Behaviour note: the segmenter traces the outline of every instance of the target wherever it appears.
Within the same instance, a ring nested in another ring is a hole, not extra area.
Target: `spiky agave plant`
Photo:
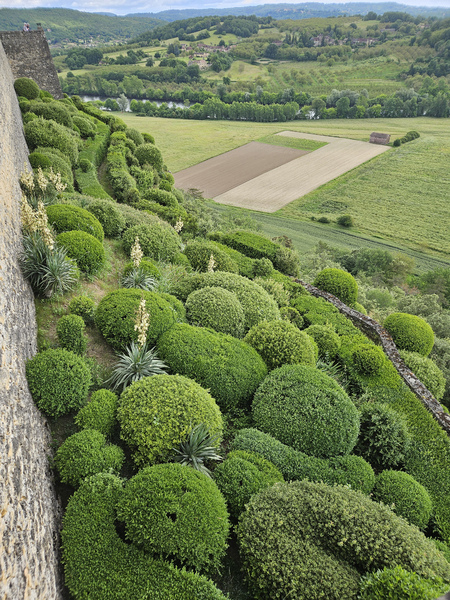
[[[142,268],[138,267],[133,269],[126,275],[122,278],[121,283],[122,287],[127,288],[135,288],[144,290],[149,291],[153,291],[156,286],[156,280],[148,275]]]
[[[211,477],[211,473],[204,463],[206,461],[217,461],[222,460],[221,456],[217,454],[217,447],[219,443],[219,436],[211,434],[206,424],[200,423],[191,430],[186,440],[180,443],[178,448],[173,448],[175,455],[173,460],[182,464],[182,465],[191,467]]]
[[[124,353],[118,353],[119,360],[113,370],[113,375],[105,382],[114,390],[123,390],[134,382],[140,380],[141,378],[151,376],[157,374],[164,374],[167,367],[157,356],[155,347],[149,350],[147,344],[140,346],[133,341],[126,349]]]

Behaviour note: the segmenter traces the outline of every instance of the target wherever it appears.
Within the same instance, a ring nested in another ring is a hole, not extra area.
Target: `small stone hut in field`
[[[382,145],[386,145],[389,143],[390,139],[390,135],[388,134],[376,132],[372,132],[370,136],[370,143],[380,144]]]

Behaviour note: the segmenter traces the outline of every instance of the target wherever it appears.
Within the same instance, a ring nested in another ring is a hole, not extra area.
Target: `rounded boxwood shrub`
[[[352,275],[340,269],[332,268],[326,268],[319,272],[314,281],[314,286],[337,297],[339,299],[344,303],[350,306],[357,302],[358,288],[356,281]]]
[[[132,341],[137,341],[137,332],[134,328],[136,320],[136,314],[142,298],[146,300],[146,310],[150,316],[150,323],[147,335],[147,342],[152,345],[163,332],[172,327],[176,321],[176,316],[170,304],[157,293],[142,290],[121,288],[113,291],[102,298],[96,310],[95,321],[98,328],[107,341],[117,350],[123,349]]]
[[[14,88],[17,95],[18,96],[26,98],[29,100],[33,100],[39,97],[40,89],[37,83],[32,79],[26,77],[17,78],[14,82]]]
[[[178,201],[174,194],[162,189],[151,188],[146,190],[143,196],[146,200],[157,203],[164,206],[169,207],[174,207],[174,208],[178,206]]]
[[[359,600],[406,600],[434,600],[444,594],[448,590],[449,584],[444,582],[441,578],[437,577],[429,578],[421,577],[416,573],[408,571],[397,565],[392,568],[385,567],[383,570],[379,570],[374,573],[369,573],[361,579]]]
[[[160,151],[156,146],[151,143],[145,143],[138,146],[135,151],[134,154],[138,161],[140,165],[148,164],[155,168],[158,172],[162,169],[163,165],[163,159],[162,155]]]
[[[265,257],[258,259],[254,259],[253,266],[253,273],[254,277],[267,277],[272,274],[274,269],[273,264],[271,260]]]
[[[31,157],[35,154],[42,155],[50,159],[52,169],[54,173],[60,173],[63,182],[72,185],[74,181],[71,163],[67,157],[60,151],[56,148],[50,147],[39,147],[29,156],[30,162],[34,168],[41,166],[45,170],[43,165],[38,164],[34,165],[31,161]]]
[[[378,346],[362,343],[364,344],[358,344],[352,351],[352,362],[357,371],[361,374],[370,376],[375,375],[380,373],[386,360],[383,350]]]
[[[114,475],[101,473],[86,479],[70,498],[64,515],[62,536],[62,548],[66,585],[74,598],[93,598],[105,600],[142,600],[149,597],[149,590],[156,590],[163,600],[225,600],[225,596],[205,577],[194,572],[183,569],[178,569],[170,562],[155,558],[139,549],[135,545],[125,543],[120,537],[116,527],[116,509],[118,501],[123,492],[123,481]]]
[[[79,356],[65,349],[50,349],[39,353],[26,363],[26,375],[30,391],[34,401],[40,410],[46,414],[55,418],[81,408],[85,403],[91,381],[90,371],[84,360]]]
[[[93,170],[94,166],[91,161],[85,158],[83,158],[79,160],[78,166],[81,170],[81,171],[85,173],[91,170]]]
[[[55,204],[47,207],[47,214],[49,222],[57,233],[77,230],[86,232],[95,237],[99,242],[103,242],[104,236],[103,228],[99,220],[87,210],[76,206],[65,204]]]
[[[279,483],[262,491],[251,498],[246,509],[241,515],[237,531],[240,554],[255,598],[323,598],[357,600],[360,574],[387,566],[398,565],[426,577],[450,578],[450,566],[431,541],[418,530],[396,515],[386,506],[373,501],[365,495],[341,486],[332,487],[321,483],[312,483],[305,480],[288,483]]]
[[[235,273],[239,270],[237,265],[233,259],[213,242],[202,240],[196,240],[187,244],[184,252],[188,259],[193,269],[203,272],[209,271],[208,270],[209,263],[212,255],[214,262],[214,271],[221,271]]]
[[[403,464],[410,442],[410,438],[405,420],[399,413],[383,403],[373,402],[367,402],[360,409],[360,434],[354,450],[355,454],[362,456],[377,470],[381,470],[399,466]]]
[[[83,320],[86,325],[91,325],[94,323],[95,307],[95,302],[89,297],[85,295],[75,296],[70,302],[69,305],[69,313],[75,315],[82,317]]]
[[[138,146],[144,143],[145,141],[143,136],[137,129],[131,128],[126,128],[125,133],[126,137],[130,139]]]
[[[172,188],[172,184],[169,181],[165,180],[161,180],[159,183],[159,189],[164,191],[171,192]]]
[[[229,453],[225,461],[217,466],[214,472],[214,478],[218,487],[226,499],[231,516],[237,519],[245,507],[245,505],[255,493],[280,481],[284,481],[282,474],[274,465],[259,455],[251,452],[237,450]]]
[[[75,260],[80,270],[89,274],[95,273],[103,264],[105,260],[105,252],[102,243],[92,235],[83,231],[69,231],[61,233],[57,236],[56,240],[58,244],[66,249],[67,256]]]
[[[47,120],[52,120],[71,129],[73,128],[73,124],[72,115],[69,109],[63,104],[57,101],[49,102],[36,101],[30,103],[29,110],[37,115],[42,117]]]
[[[59,124],[52,120],[46,120],[39,118],[27,123],[24,127],[25,136],[28,147],[31,152],[40,146],[56,148],[69,158],[71,165],[76,166],[78,159],[78,145],[75,137],[71,134],[69,129],[64,126]]]
[[[210,391],[223,411],[228,411],[239,406],[243,407],[247,406],[256,389],[267,374],[267,369],[262,359],[254,349],[243,341],[225,334],[185,324],[180,323],[175,325],[161,336],[157,343],[158,355],[170,368],[172,372],[176,372],[191,378]]]
[[[152,259],[172,262],[174,258],[181,248],[181,241],[175,230],[167,223],[154,216],[151,221],[128,228],[123,235],[123,245],[125,252],[129,255],[135,241],[138,236],[141,248],[144,254]]]
[[[173,561],[198,571],[212,571],[220,566],[220,562],[226,551],[229,528],[228,514],[225,501],[216,484],[210,477],[194,469],[174,463],[146,467],[128,481],[117,507],[118,520],[125,523],[126,538],[149,554]]]
[[[116,422],[116,418],[118,398],[116,394],[109,390],[101,389],[92,394],[89,403],[82,407],[75,417],[74,421],[80,429],[93,429],[98,431],[108,437],[112,435]]]
[[[91,429],[84,429],[66,439],[55,454],[55,463],[60,475],[61,482],[78,487],[85,478],[96,473],[107,472],[118,474],[125,459],[122,449],[115,445],[107,445],[105,436],[97,430]]]
[[[214,287],[205,287],[191,293],[186,300],[186,308],[188,321],[192,325],[203,327],[209,327],[221,333],[226,333],[238,338],[242,337],[244,332],[245,315],[242,307],[237,297],[234,293],[222,288]]]
[[[40,166],[43,170],[49,168],[52,166],[52,162],[50,158],[46,155],[36,151],[29,154],[29,162],[33,169],[38,169]]]
[[[143,378],[125,389],[121,396],[117,416],[121,429],[121,438],[131,447],[136,464],[140,466],[167,461],[174,453],[173,448],[186,439],[190,431],[201,423],[206,425],[212,435],[217,435],[219,444],[223,427],[221,413],[213,397],[196,382],[180,375],[167,375],[163,374]]]
[[[427,357],[430,353],[434,344],[434,334],[432,328],[425,320],[418,316],[405,313],[393,313],[385,319],[383,326],[392,337],[398,349],[412,352],[416,352]]]
[[[125,219],[113,202],[106,200],[97,199],[90,203],[87,209],[100,223],[103,229],[105,237],[116,238],[120,236],[125,227],[126,223]]]
[[[87,117],[75,114],[72,117],[73,124],[77,127],[80,133],[83,138],[95,137],[96,130],[94,125]]]
[[[400,355],[405,363],[414,373],[425,386],[433,395],[437,400],[441,400],[444,396],[446,384],[446,380],[442,372],[433,360],[416,352],[409,352],[405,350],[400,351]]]
[[[171,294],[162,292],[164,293],[160,293],[161,298],[162,298],[168,302],[175,314],[176,322],[183,323],[187,322],[186,309],[184,305],[181,301]]]
[[[394,470],[385,470],[376,477],[375,485],[373,489],[373,499],[390,506],[397,515],[404,517],[407,521],[416,526],[420,529],[424,529],[427,525],[431,516],[432,510],[432,502],[426,489],[407,473]]]
[[[334,379],[312,367],[304,365],[286,365],[271,372],[261,384],[255,394],[252,409],[254,420],[257,427],[285,444],[311,456],[326,458],[350,453],[355,445],[359,431],[359,415],[355,406],[344,391]]]
[[[161,279],[161,273],[158,267],[149,259],[144,258],[140,261],[139,268],[143,270],[147,275],[155,279]],[[133,262],[130,262],[125,265],[123,272],[123,278],[136,268]]]
[[[312,367],[316,364],[317,354],[317,348],[313,339],[305,333],[301,331],[293,324],[287,321],[281,320],[277,321],[263,321],[252,327],[243,340],[251,346],[261,355],[269,370],[271,370],[286,364],[304,364]]]
[[[61,316],[57,323],[56,330],[59,344],[61,347],[71,351],[79,355],[85,355],[87,344],[87,339],[84,334],[85,328],[83,317],[72,314]]]
[[[288,290],[286,290],[282,282],[269,278],[255,277],[253,281],[259,285],[269,293],[275,300],[280,308],[283,306],[288,306],[290,301],[290,294]]]
[[[335,331],[333,325],[322,325],[316,324],[308,327],[304,332],[312,338],[317,344],[319,355],[322,358],[328,357],[333,358],[337,355],[341,344],[339,336]]]
[[[302,316],[297,309],[290,306],[284,306],[280,308],[280,315],[283,320],[290,322],[300,329],[302,329],[304,324],[304,320]],[[312,337],[314,336],[309,336]]]

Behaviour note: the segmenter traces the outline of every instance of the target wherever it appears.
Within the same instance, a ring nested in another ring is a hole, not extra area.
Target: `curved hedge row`
[[[35,119],[25,124],[24,129],[26,142],[31,152],[39,146],[48,147],[52,147],[56,148],[69,158],[71,165],[76,166],[78,159],[78,144],[76,138],[74,137],[75,133],[71,134],[69,129],[64,126],[59,124],[52,120],[47,121],[43,119]]]

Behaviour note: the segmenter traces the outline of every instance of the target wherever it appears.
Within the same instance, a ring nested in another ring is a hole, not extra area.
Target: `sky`
[[[194,8],[219,8],[223,9],[233,7],[269,4],[291,3],[287,0],[269,0],[265,1],[251,0],[154,0],[150,1],[146,0],[14,0],[0,0],[0,7],[19,8],[57,7],[73,9],[90,12],[107,12],[122,15],[139,12],[149,12],[156,13],[164,10]],[[406,1],[396,0],[400,3],[413,6],[422,6],[450,8],[450,0],[404,0]],[[318,1],[326,4],[333,3],[346,3],[338,0],[309,0]],[[345,0],[349,2],[369,1],[371,0]]]

